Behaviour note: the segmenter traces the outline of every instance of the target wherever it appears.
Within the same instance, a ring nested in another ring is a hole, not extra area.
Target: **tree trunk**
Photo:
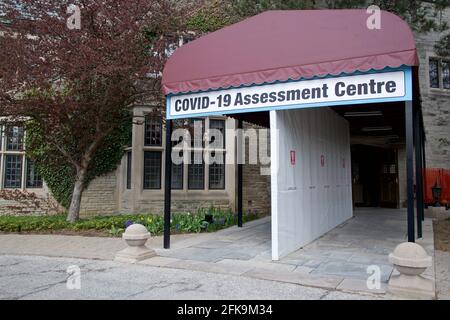
[[[79,219],[79,214],[81,201],[81,197],[84,190],[84,183],[86,174],[86,170],[85,169],[81,169],[77,171],[76,180],[75,180],[73,192],[68,214],[67,219],[68,222],[72,223],[77,222],[75,221]]]

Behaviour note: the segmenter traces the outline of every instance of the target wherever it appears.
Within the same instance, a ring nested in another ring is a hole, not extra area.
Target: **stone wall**
[[[244,213],[252,212],[256,212],[260,215],[270,215],[271,211],[271,197],[270,174],[270,166],[262,166],[259,164],[249,164],[249,146],[250,140],[248,138],[245,144],[247,162],[243,166],[243,207]],[[268,134],[267,144],[263,143],[258,143],[258,154],[258,162],[259,160],[259,154],[270,155],[270,137]],[[263,128],[258,126],[247,123],[244,123],[243,128],[246,129],[252,128],[257,130]],[[260,140],[260,135],[257,136]]]
[[[134,213],[143,213],[162,214],[164,206],[164,190],[137,190],[125,188],[126,170],[126,161],[125,157],[116,172],[95,179],[83,194],[81,209],[81,216],[104,215]],[[201,208],[208,208],[212,206],[218,208],[235,210],[236,198],[236,188],[234,180],[229,179],[226,190],[215,190],[211,191],[199,190],[172,190],[172,212],[188,212],[195,213]],[[244,213],[253,212],[264,215],[270,214],[270,176],[270,167],[265,167],[269,170],[261,171],[260,164],[250,164],[243,164],[243,205]],[[237,167],[233,165],[227,165],[226,172],[232,175],[237,175]],[[266,154],[269,145],[263,145],[260,153]],[[137,171],[134,176],[140,180],[141,170],[132,169]],[[249,141],[246,140],[246,157],[248,160]],[[259,127],[246,123],[244,127],[258,129]]]
[[[45,188],[35,190],[7,189],[0,190],[0,215],[50,215],[65,212],[65,209],[60,206],[52,196],[46,186]],[[111,173],[94,179],[84,192],[82,197],[80,213],[80,217],[87,217],[97,215],[111,215],[117,211],[116,199],[117,195],[117,185],[116,172]]]
[[[165,154],[164,150],[165,142],[165,135],[163,131],[161,146],[144,146],[144,127],[142,123],[144,116],[152,111],[152,103],[147,104],[134,107],[134,115],[135,119],[133,129],[132,145],[130,149],[132,153],[131,166],[131,179],[129,190],[126,185],[127,171],[126,173],[127,164],[126,157],[123,158],[117,172],[117,190],[118,198],[116,210],[117,213],[147,213],[162,214],[164,205],[164,190]],[[204,208],[212,206],[226,209],[230,208],[234,210],[235,206],[235,166],[232,164],[227,164],[225,170],[225,189],[219,190],[207,190],[209,178],[208,177],[208,171],[205,166],[205,189],[199,190],[188,189],[188,167],[185,163],[183,171],[183,189],[179,190],[172,190],[172,212],[197,212],[199,208]],[[161,185],[159,189],[144,189],[143,182],[144,160],[144,151],[151,151],[162,152],[161,175]],[[234,153],[233,139],[225,139],[226,155],[232,157]],[[225,124],[227,129],[233,129],[235,126],[235,120],[228,118],[218,117],[227,120]],[[204,125],[208,125],[208,120],[206,120]]]
[[[48,215],[55,214],[61,211],[61,209],[51,195],[46,192],[42,193],[37,192],[37,193],[31,191],[16,189],[4,189],[0,191],[0,216],[3,215]]]
[[[420,88],[421,94],[425,129],[427,138],[426,145],[426,153],[427,167],[443,168],[450,169],[450,89],[434,89],[429,87],[429,65],[428,61],[430,57],[436,57],[434,50],[434,45],[441,37],[443,33],[430,32],[425,34],[419,34],[415,35],[417,49],[420,61],[419,74]],[[443,13],[443,21],[450,22],[450,8]],[[449,57],[443,57],[448,59]]]
[[[83,193],[81,202],[80,213],[80,217],[85,217],[97,215],[113,215],[117,210],[117,182],[116,171],[98,177],[91,182],[88,187]]]
[[[228,200],[197,200],[193,199],[191,200],[172,200],[171,209],[172,213],[195,213],[202,209],[206,209],[211,207],[218,208],[225,210],[232,209]],[[119,213],[123,214],[132,213],[139,213],[158,214],[162,215],[164,211],[164,200],[155,200],[150,198],[145,201],[141,201],[139,210],[134,210],[130,208],[127,209],[126,207],[122,208]]]
[[[271,204],[270,181],[270,175],[260,175],[260,165],[243,165],[243,207],[244,213],[252,212],[256,212],[260,215],[270,215],[271,211]]]

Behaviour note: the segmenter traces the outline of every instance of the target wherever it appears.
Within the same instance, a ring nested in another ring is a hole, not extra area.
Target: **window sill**
[[[450,96],[450,89],[436,88],[429,88],[429,93],[432,94],[437,94],[441,95]]]
[[[200,201],[225,200],[229,200],[232,195],[226,190],[172,190],[171,197],[172,195],[172,200],[189,200]],[[160,201],[164,200],[164,190],[146,190],[148,189],[142,191],[139,197],[141,199],[138,201],[144,201],[151,200]]]
[[[0,188],[0,190],[11,190],[28,191],[32,192],[36,191],[40,191],[44,190],[44,187],[28,187],[24,188],[20,187],[8,187],[4,186]]]

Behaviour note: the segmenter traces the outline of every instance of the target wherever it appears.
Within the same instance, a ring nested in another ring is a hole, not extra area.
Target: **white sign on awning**
[[[346,76],[321,78],[280,83],[259,85],[195,93],[167,96],[167,119],[205,116],[216,114],[225,114],[263,111],[279,109],[302,108],[311,107],[399,101],[412,100],[411,85],[411,70],[407,68],[393,71],[361,74]]]

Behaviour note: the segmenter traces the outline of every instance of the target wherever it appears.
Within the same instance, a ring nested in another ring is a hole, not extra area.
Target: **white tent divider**
[[[353,216],[351,189],[350,142],[349,126],[347,121],[329,108],[308,108],[304,109],[270,111],[271,141],[271,161],[272,233],[272,259],[277,260],[309,243]]]

